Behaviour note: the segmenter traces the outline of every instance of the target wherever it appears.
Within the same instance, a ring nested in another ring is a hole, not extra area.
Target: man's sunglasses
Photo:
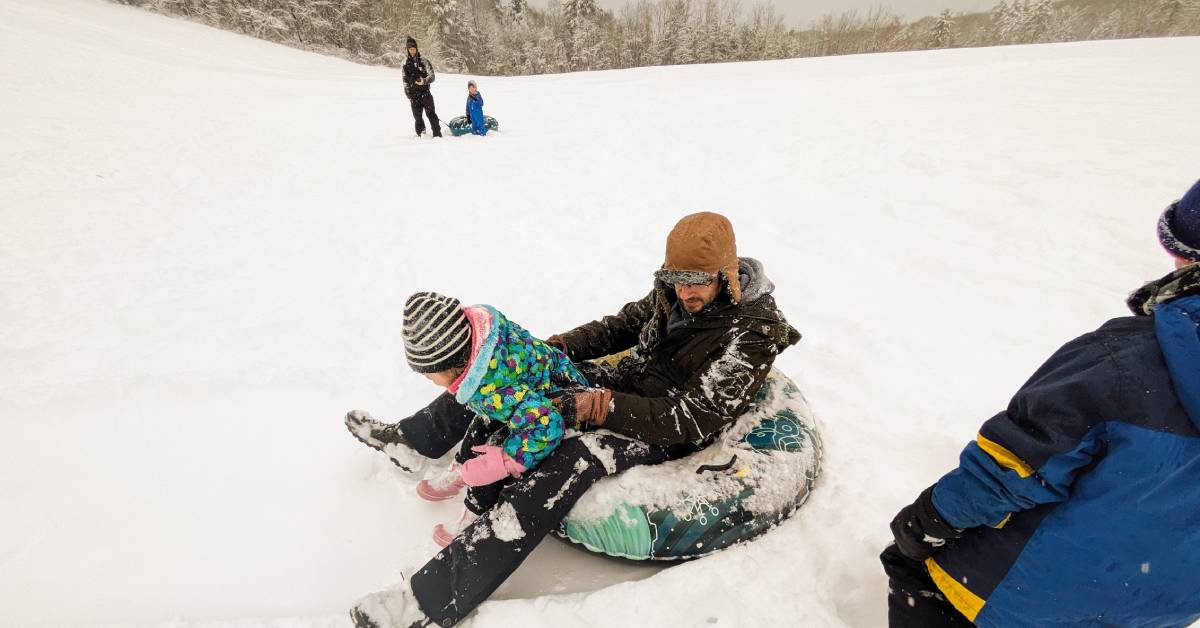
[[[701,271],[681,270],[660,269],[654,273],[654,278],[667,284],[676,284],[693,286],[708,285],[712,283],[716,278],[715,274]]]

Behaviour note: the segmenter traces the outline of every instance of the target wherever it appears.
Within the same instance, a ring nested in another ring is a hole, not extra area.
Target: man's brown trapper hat
[[[701,212],[686,216],[679,221],[667,237],[665,260],[662,269],[668,271],[698,271],[713,276],[724,275],[732,302],[737,305],[741,299],[741,288],[739,280],[739,268],[734,231],[730,222],[725,216],[711,212]]]

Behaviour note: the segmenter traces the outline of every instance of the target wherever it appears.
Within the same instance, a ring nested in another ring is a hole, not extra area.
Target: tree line
[[[276,42],[374,64],[400,66],[405,60],[404,39],[411,34],[420,41],[422,50],[443,71],[489,75],[524,75],[662,65],[760,60],[944,48],[1200,34],[1200,0],[1004,0],[988,12],[954,13],[950,11],[908,22],[883,7],[863,14],[855,11],[826,15],[805,28],[791,28],[769,2],[744,9],[738,0],[636,0],[615,11],[602,10],[594,0],[551,0],[546,8],[531,7],[526,0],[114,0]]]

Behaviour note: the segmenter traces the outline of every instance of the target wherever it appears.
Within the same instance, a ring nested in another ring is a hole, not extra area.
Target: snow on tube
[[[471,133],[471,124],[466,116],[457,116],[449,121],[447,124],[453,136],[461,136]],[[499,126],[498,121],[493,117],[485,115],[484,117],[486,126],[489,131],[499,131]]]
[[[593,552],[631,560],[688,560],[754,539],[786,519],[807,500],[819,475],[823,447],[809,405],[795,383],[773,368],[751,407],[715,444],[690,456],[658,465],[636,467],[620,475],[603,479],[580,499],[556,534]]]

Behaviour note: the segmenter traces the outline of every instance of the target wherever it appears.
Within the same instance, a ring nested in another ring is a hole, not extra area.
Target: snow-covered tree
[[[1200,0],[1000,0],[988,14],[947,13],[906,23],[885,8],[861,15],[853,10],[825,16],[806,29],[788,29],[770,4],[760,4],[743,13],[738,0],[632,0],[616,15],[601,9],[595,0],[550,0],[546,7],[523,0],[113,0],[304,48],[341,55],[361,62],[401,65],[406,57],[404,41],[409,34],[419,39],[422,50],[441,70],[483,72],[500,75],[805,56],[814,56],[989,44],[1008,44],[1156,35],[1200,35]]]
[[[639,67],[656,63],[653,56],[654,38],[654,5],[647,0],[641,0],[634,4],[627,4],[621,9],[616,35],[619,39],[613,50],[614,56],[613,67]]]
[[[742,59],[747,60],[784,58],[788,55],[787,33],[782,16],[776,12],[774,5],[767,3],[760,3],[752,9],[750,21],[740,32]]]
[[[1150,20],[1155,34],[1166,35],[1184,34],[1186,30],[1186,25],[1194,19],[1198,11],[1198,3],[1194,0],[1158,0],[1150,15]]]
[[[591,20],[600,12],[595,0],[566,0],[562,5],[562,14],[569,26],[573,23],[583,20]]]
[[[737,30],[737,5],[725,0],[705,0],[699,7],[699,24],[696,30],[693,48],[697,61],[705,63],[736,59],[739,53]]]
[[[659,5],[659,33],[654,46],[654,55],[658,63],[666,65],[677,64],[686,64],[695,62],[694,50],[695,31],[693,23],[692,6],[690,0],[666,0]]]
[[[1055,31],[1055,15],[1054,0],[1038,0],[1029,7],[1024,26],[1024,40],[1030,42],[1039,42],[1054,41],[1053,35]]]
[[[524,0],[496,0],[495,4],[497,12],[500,15],[502,24],[506,25],[516,24],[520,25],[525,23],[525,19],[528,13],[528,3]]]
[[[595,0],[566,0],[562,6],[562,15],[567,29],[569,63],[572,70],[594,70],[607,68],[607,56],[606,51],[610,43],[602,29],[601,22],[606,16],[598,7]]]
[[[955,42],[954,21],[948,8],[942,12],[936,19],[930,31],[928,44],[930,48],[948,48],[953,46]]]
[[[425,41],[422,45],[431,58],[435,58],[441,69],[453,72],[463,72],[471,70],[475,65],[478,46],[478,36],[472,18],[457,0],[420,0],[414,6],[424,20],[424,37]]]

